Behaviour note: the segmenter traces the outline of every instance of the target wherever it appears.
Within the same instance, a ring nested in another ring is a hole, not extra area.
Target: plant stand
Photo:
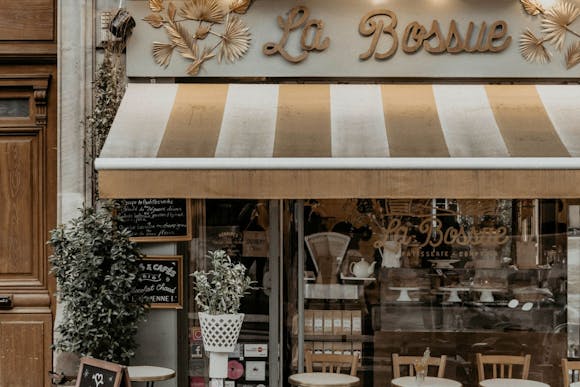
[[[198,313],[202,334],[202,338],[205,350],[210,353],[209,376],[211,379],[221,379],[221,383],[217,380],[217,385],[212,381],[212,386],[223,385],[223,379],[227,378],[228,370],[228,354],[234,351],[244,317],[244,314],[230,314],[212,315],[201,312]]]

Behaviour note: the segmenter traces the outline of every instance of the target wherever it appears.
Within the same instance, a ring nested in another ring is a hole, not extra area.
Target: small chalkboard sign
[[[119,212],[119,216],[122,224],[130,230],[132,234],[131,240],[139,242],[182,241],[191,240],[192,235],[190,223],[190,199],[177,199],[167,198],[165,199],[128,199],[120,200],[121,208]]]
[[[126,367],[118,364],[92,358],[88,357],[82,357],[80,361],[80,365],[75,387],[131,387],[131,384],[128,372]]]
[[[142,275],[135,291],[135,292],[144,296],[146,302],[150,304],[152,308],[167,308],[182,309],[183,289],[182,270],[183,264],[182,256],[146,256],[139,264],[142,271]]]

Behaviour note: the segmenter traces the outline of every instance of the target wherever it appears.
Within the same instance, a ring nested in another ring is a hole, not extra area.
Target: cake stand
[[[408,292],[411,291],[416,291],[421,289],[418,287],[408,287],[402,286],[400,287],[389,287],[390,290],[396,290],[400,291],[399,297],[398,297],[396,301],[401,302],[410,302],[415,300],[411,299]]]
[[[494,296],[493,298],[493,293],[498,293],[505,292],[505,289],[493,288],[473,288],[473,290],[481,293],[479,301],[482,302],[491,303],[495,301]]]
[[[454,303],[458,303],[463,301],[462,300],[459,296],[458,292],[465,292],[470,290],[470,288],[464,287],[440,287],[439,290],[450,293],[446,302]]]

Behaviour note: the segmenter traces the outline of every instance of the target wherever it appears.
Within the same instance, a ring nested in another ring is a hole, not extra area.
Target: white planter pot
[[[228,354],[234,351],[235,347],[243,321],[244,314],[229,314],[213,315],[201,312],[198,315],[202,332],[202,337],[205,350],[210,352],[210,361],[209,374],[210,378],[219,378],[223,379],[227,378],[227,370]]]

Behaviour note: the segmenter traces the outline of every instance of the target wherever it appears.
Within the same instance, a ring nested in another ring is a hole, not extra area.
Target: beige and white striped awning
[[[370,85],[348,84],[130,84],[101,154],[95,164],[99,172],[100,193],[104,197],[280,198],[337,197],[580,197],[580,85],[442,85],[394,84]]]

